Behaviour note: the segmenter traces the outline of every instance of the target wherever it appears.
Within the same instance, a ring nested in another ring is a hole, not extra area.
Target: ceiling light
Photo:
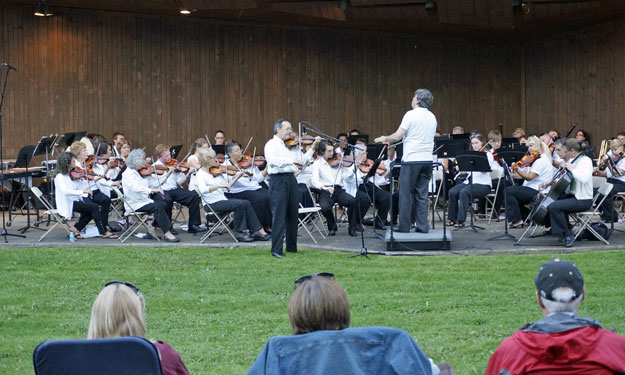
[[[184,8],[180,10],[180,14],[187,15],[189,15],[193,12],[190,9]]]
[[[50,10],[49,6],[46,0],[41,0],[38,5],[34,13],[35,16],[45,17],[54,15],[53,14]]]

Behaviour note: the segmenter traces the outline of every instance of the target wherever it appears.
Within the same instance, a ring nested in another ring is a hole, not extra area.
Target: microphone
[[[17,71],[19,70],[14,67],[5,62],[6,63],[1,63],[0,66],[6,66],[9,70],[12,69],[16,71]]]

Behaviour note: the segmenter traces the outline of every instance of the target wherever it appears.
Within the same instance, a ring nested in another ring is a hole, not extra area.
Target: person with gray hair
[[[167,203],[162,199],[154,200],[150,198],[150,194],[157,194],[164,195],[163,189],[154,189],[149,187],[149,181],[138,172],[145,166],[146,159],[146,155],[144,151],[140,149],[136,149],[131,151],[127,158],[126,163],[127,168],[122,175],[122,185],[124,190],[124,194],[126,210],[130,211],[131,207],[134,211],[141,212],[148,212],[154,215],[155,221],[157,225],[164,233],[164,241],[169,242],[178,242],[181,241],[170,232],[172,225],[167,212]],[[156,236],[155,232],[150,235]]]
[[[489,360],[485,375],[516,374],[620,374],[625,372],[625,338],[609,330],[604,329],[597,320],[577,316],[579,307],[586,295],[583,276],[575,263],[556,258],[540,266],[538,274],[534,278],[537,302],[543,313],[544,318],[536,323],[528,324],[513,335],[503,340]]]
[[[416,222],[416,231],[424,233],[429,231],[427,216],[428,185],[432,175],[432,154],[437,123],[436,116],[429,110],[433,102],[433,97],[430,91],[426,89],[417,89],[411,103],[413,109],[405,114],[399,127],[393,134],[376,138],[373,142],[380,143],[397,142],[403,139],[403,153],[400,179],[399,202],[399,225],[392,229],[398,232],[410,232],[412,223]],[[413,217],[413,207],[416,198],[416,210]]]

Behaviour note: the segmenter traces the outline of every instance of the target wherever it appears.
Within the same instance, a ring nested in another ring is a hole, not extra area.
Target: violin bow
[[[204,134],[205,138],[207,141],[209,145],[209,147],[213,147],[212,146],[208,136],[205,134],[205,136]]]
[[[252,180],[254,173],[254,158],[255,160],[256,147],[254,147],[253,154],[250,165],[249,169],[251,170],[249,180],[250,181]]]
[[[250,144],[254,137],[253,136],[251,137],[250,138],[244,150],[242,151],[242,155],[244,155],[246,151],[250,145]]]

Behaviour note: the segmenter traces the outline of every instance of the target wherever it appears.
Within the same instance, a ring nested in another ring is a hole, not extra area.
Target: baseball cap
[[[552,301],[561,302],[569,302],[579,297],[583,293],[584,283],[583,276],[575,263],[557,258],[554,258],[540,266],[539,271],[534,280],[537,289],[542,297]],[[567,301],[556,300],[552,295],[553,291],[562,287],[568,287],[572,289],[574,293],[571,299]]]

